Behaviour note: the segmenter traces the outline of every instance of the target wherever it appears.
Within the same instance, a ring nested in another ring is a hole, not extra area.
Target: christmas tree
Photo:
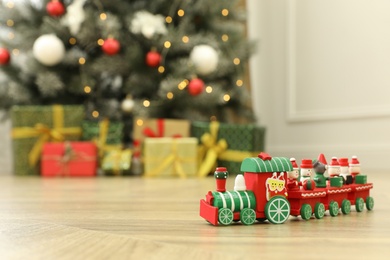
[[[84,104],[87,112],[87,118],[97,120],[105,118],[130,122],[134,116],[185,119],[207,121],[214,119],[224,122],[231,122],[238,118],[253,122],[254,118],[250,104],[250,95],[244,79],[247,61],[252,51],[251,45],[245,37],[245,11],[237,6],[237,1],[229,0],[210,1],[206,0],[73,0],[31,1],[2,0],[0,10],[0,71],[0,108],[6,109],[18,104]]]

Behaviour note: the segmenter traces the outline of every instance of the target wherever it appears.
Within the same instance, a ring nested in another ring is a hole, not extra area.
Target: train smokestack
[[[216,180],[216,184],[217,188],[216,190],[219,192],[225,192],[226,190],[226,181],[229,175],[227,169],[224,167],[217,167],[214,173],[214,176]]]

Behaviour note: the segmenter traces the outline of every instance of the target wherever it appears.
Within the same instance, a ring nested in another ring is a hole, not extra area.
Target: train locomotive
[[[290,216],[301,216],[302,219],[307,220],[313,216],[318,219],[323,218],[328,210],[330,216],[337,216],[340,211],[344,214],[349,214],[353,205],[358,213],[363,211],[365,205],[368,211],[374,208],[374,200],[370,195],[370,191],[373,187],[373,183],[368,183],[365,175],[352,174],[349,179],[338,176],[334,176],[327,178],[323,185],[316,178],[310,177],[301,181],[291,179],[289,174],[297,170],[289,158],[281,157],[272,157],[266,153],[262,152],[258,156],[244,159],[241,164],[241,170],[244,174],[238,174],[235,181],[234,191],[226,191],[226,182],[228,175],[226,167],[217,167],[214,175],[216,179],[216,191],[210,191],[206,194],[206,198],[200,200],[200,216],[213,225],[229,225],[233,222],[240,222],[248,226],[258,221],[268,221],[274,224],[283,224]],[[303,174],[303,169],[300,169],[300,174]],[[292,181],[296,185],[291,185]]]

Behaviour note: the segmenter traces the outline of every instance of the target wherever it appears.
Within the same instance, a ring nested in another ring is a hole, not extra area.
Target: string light
[[[13,32],[9,32],[8,37],[10,39],[14,39],[15,35]]]
[[[183,17],[185,13],[183,9],[179,9],[177,12],[178,16],[182,17],[182,15]]]
[[[159,74],[160,73],[164,73],[165,69],[165,67],[163,66],[159,66],[158,69]]]
[[[8,3],[6,4],[9,9],[10,7],[10,9],[14,7],[14,3],[12,1],[8,1],[10,2],[6,2]]]
[[[76,38],[72,37],[70,39],[69,37],[69,42],[71,45],[75,45],[77,41]]]
[[[172,17],[171,16],[167,16],[165,19],[166,23],[168,23],[168,24],[172,22]]]
[[[167,41],[164,42],[164,47],[166,48],[170,48],[171,46],[171,42]]]
[[[10,19],[8,19],[6,23],[8,25],[6,26],[12,27],[14,25],[14,21]]]
[[[148,100],[144,100],[143,103],[144,107],[149,107],[150,105],[150,101]]]
[[[205,90],[207,93],[211,93],[213,90],[211,86],[207,86]]]
[[[188,43],[189,41],[189,37],[187,36],[183,36],[182,39],[183,43]]]
[[[79,63],[80,65],[84,65],[86,61],[87,60],[83,57],[80,57],[79,59]]]
[[[178,85],[178,89],[181,90],[185,89],[189,82],[186,78],[185,80],[181,81]]]
[[[239,58],[235,58],[234,57],[233,62],[235,65],[239,65],[240,63],[240,59]]]
[[[105,19],[106,21],[107,17],[106,13],[101,13],[99,16],[100,19],[104,21]]]
[[[95,118],[98,118],[99,116],[99,112],[95,110],[95,111],[92,112],[92,116]]]
[[[100,38],[100,39],[97,40],[97,44],[100,46],[102,46],[104,44],[104,40]]]
[[[84,92],[88,94],[91,92],[91,87],[87,85],[85,86],[84,87]]]
[[[223,34],[221,38],[223,40],[221,41],[227,42],[229,40],[229,36],[227,34]]]
[[[239,79],[236,81],[236,85],[239,87],[243,86],[243,80]]]
[[[222,9],[221,14],[222,12],[222,15],[226,17],[227,15],[228,17],[229,11],[229,10],[225,8],[226,9]]]
[[[226,102],[228,102],[230,99],[230,95],[226,94],[223,96],[223,100]]]
[[[172,92],[168,92],[167,95],[168,100],[169,99],[173,99],[174,96]]]
[[[138,119],[136,122],[137,126],[142,126],[144,123],[145,122],[141,119]]]
[[[20,52],[19,49],[13,49],[12,51],[13,55],[17,56],[17,54],[18,56]]]

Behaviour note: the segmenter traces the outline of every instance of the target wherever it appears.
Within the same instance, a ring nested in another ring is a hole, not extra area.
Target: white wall
[[[5,174],[11,174],[12,172],[12,160],[11,143],[10,134],[9,136],[10,130],[10,120],[1,120],[4,116],[4,112],[0,111],[0,175]]]
[[[390,138],[390,16],[390,0],[248,0],[249,36],[258,40],[258,53],[251,59],[251,76],[254,105],[261,124],[268,127],[266,144],[268,152],[274,155],[302,158],[316,158],[320,152],[324,153],[329,161],[331,156],[346,157],[357,155],[361,162],[363,169],[376,170],[390,170]]]

